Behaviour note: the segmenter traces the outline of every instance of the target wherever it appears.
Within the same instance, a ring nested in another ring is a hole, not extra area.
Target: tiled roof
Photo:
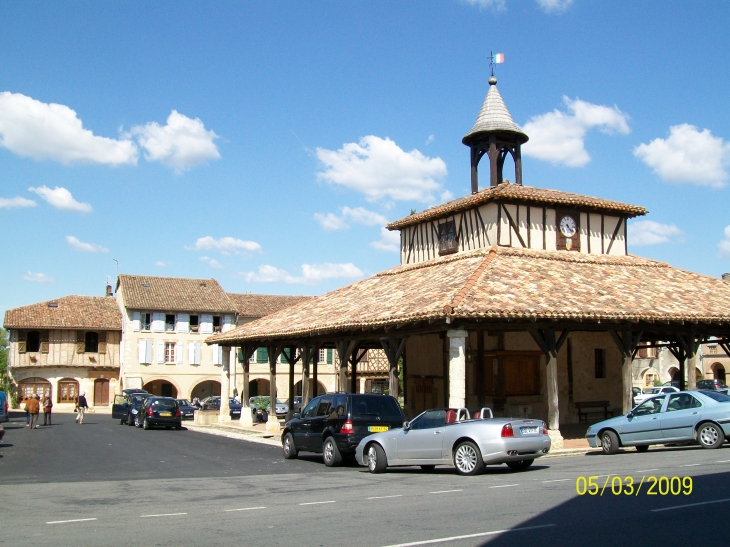
[[[474,135],[485,132],[508,132],[518,134],[521,138],[521,142],[526,142],[529,138],[513,120],[503,101],[503,100],[496,86],[496,79],[490,77],[490,86],[475,124],[468,134],[462,139],[466,145]]]
[[[215,279],[198,279],[144,276],[120,274],[118,278],[117,288],[121,287],[125,307],[129,309],[170,311],[211,312],[235,312],[236,308],[226,293]]]
[[[12,309],[6,311],[4,323],[5,328],[12,329],[27,329],[31,328],[46,329],[80,329],[121,330],[122,322],[122,317],[115,299],[111,297],[83,296],[68,296],[60,298]]]
[[[280,339],[389,326],[428,319],[465,318],[505,321],[510,320],[579,320],[586,322],[609,320],[675,322],[679,321],[730,322],[730,283],[717,279],[674,268],[665,263],[631,256],[590,255],[564,251],[541,251],[494,247],[445,257],[413,265],[400,266],[305,302],[278,314],[273,314],[207,340],[212,343],[238,343],[248,340]]]
[[[537,205],[557,205],[588,208],[609,213],[626,215],[630,217],[645,215],[647,211],[644,207],[598,198],[560,191],[519,185],[504,182],[496,186],[483,189],[478,192],[425,210],[393,222],[387,225],[388,230],[395,230],[427,220],[438,218],[476,207],[491,201],[507,201],[528,202]]]
[[[272,295],[250,294],[228,293],[229,297],[233,303],[239,315],[250,317],[262,317],[299,303],[311,300],[311,296],[294,296]]]

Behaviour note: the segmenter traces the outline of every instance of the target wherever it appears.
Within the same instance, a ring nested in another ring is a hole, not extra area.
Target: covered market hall
[[[339,358],[331,365],[338,368],[338,391],[357,391],[358,361],[367,349],[383,349],[390,365],[389,394],[402,397],[408,419],[431,407],[492,408],[496,416],[526,416],[546,420],[554,448],[562,448],[561,425],[578,422],[581,404],[602,402],[610,413],[628,412],[632,403],[631,364],[639,347],[667,347],[679,359],[682,387],[694,388],[696,358],[699,345],[712,338],[725,345],[730,339],[730,285],[726,281],[674,268],[665,263],[628,254],[627,220],[648,213],[642,206],[522,185],[521,147],[529,138],[512,120],[493,78],[475,125],[461,141],[470,148],[472,194],[395,221],[387,229],[401,231],[400,265],[368,278],[207,339],[208,343],[240,348],[239,359],[245,366],[258,346],[269,349],[271,398],[276,398],[276,360],[283,352],[289,364],[289,385],[302,380],[303,405],[309,397],[308,387],[319,371],[310,359],[322,348],[333,348]],[[514,183],[503,179],[503,169],[508,158],[514,163]],[[488,186],[479,189],[480,161],[488,167]],[[229,363],[223,362],[222,387],[229,385]],[[277,431],[280,425],[273,415],[267,427]],[[241,420],[251,420],[245,411]]]

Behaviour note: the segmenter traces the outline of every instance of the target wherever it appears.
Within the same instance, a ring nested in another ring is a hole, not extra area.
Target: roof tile
[[[4,327],[8,329],[27,329],[31,328],[46,329],[80,329],[121,330],[122,322],[122,317],[115,299],[111,297],[83,296],[67,296],[58,299],[46,301],[5,311]]]

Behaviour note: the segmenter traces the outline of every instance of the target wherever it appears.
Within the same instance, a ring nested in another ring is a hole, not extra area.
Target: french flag
[[[494,62],[495,64],[499,64],[504,63],[504,54],[502,53],[498,53],[494,55]]]

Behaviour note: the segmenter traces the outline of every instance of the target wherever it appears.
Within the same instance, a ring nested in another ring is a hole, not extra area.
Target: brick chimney
[[[106,287],[106,296],[111,297],[109,296],[113,296],[113,292],[112,287],[110,284],[107,284]]]

